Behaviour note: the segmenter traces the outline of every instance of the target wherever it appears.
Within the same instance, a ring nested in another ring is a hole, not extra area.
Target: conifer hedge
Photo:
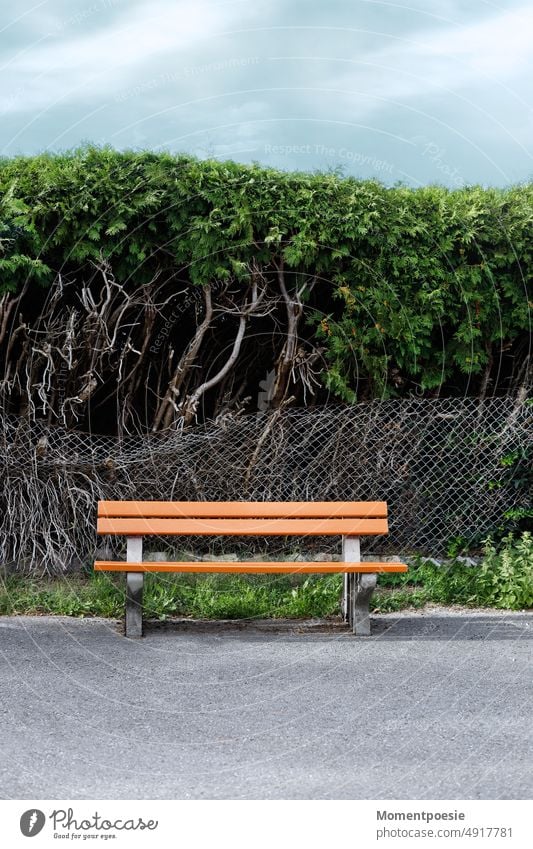
[[[530,347],[533,183],[502,189],[473,186],[462,189],[392,187],[333,174],[285,173],[268,168],[148,152],[125,152],[89,147],[63,154],[0,160],[0,338],[4,410],[81,428],[98,413],[102,430],[160,429],[256,408],[261,386],[263,407],[341,402],[411,394],[484,396],[509,392],[526,395],[531,381]]]

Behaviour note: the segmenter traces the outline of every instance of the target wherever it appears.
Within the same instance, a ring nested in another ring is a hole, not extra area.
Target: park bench
[[[142,637],[142,603],[144,576],[146,572],[270,574],[344,573],[342,611],[344,620],[348,622],[356,635],[370,635],[369,601],[376,585],[378,573],[407,571],[407,565],[394,562],[360,562],[360,537],[387,534],[387,504],[382,502],[215,502],[106,501],[99,501],[98,506],[97,534],[102,535],[119,535],[127,537],[126,561],[95,561],[95,570],[126,572],[125,632],[127,637]],[[223,561],[166,562],[143,561],[143,536],[169,536],[170,535],[238,535],[258,536],[275,535],[322,536],[341,535],[343,542],[343,560],[330,562],[300,561],[267,562]]]

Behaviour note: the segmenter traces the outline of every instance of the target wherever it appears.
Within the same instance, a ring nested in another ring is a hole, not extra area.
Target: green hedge
[[[34,286],[51,285],[59,273],[83,281],[95,274],[90,262],[108,258],[116,277],[134,288],[160,275],[178,289],[231,280],[243,289],[249,282],[252,263],[272,274],[282,263],[293,290],[316,275],[315,289],[305,288],[302,335],[324,350],[323,383],[340,400],[411,391],[430,392],[445,384],[451,393],[478,392],[492,372],[495,385],[511,377],[499,365],[503,348],[515,359],[525,356],[532,301],[531,276],[533,188],[531,183],[504,189],[473,187],[451,190],[439,186],[386,188],[379,183],[327,174],[284,173],[267,168],[146,152],[125,152],[90,147],[63,154],[0,160],[0,291],[17,291],[30,275]]]

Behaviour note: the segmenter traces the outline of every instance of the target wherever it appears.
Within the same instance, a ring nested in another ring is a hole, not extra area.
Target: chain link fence
[[[386,500],[390,508],[390,535],[366,540],[365,553],[402,555],[416,551],[435,556],[444,554],[452,538],[476,541],[496,528],[506,510],[529,505],[531,494],[515,480],[512,462],[503,459],[532,449],[533,407],[505,397],[478,402],[474,399],[405,399],[350,406],[283,410],[227,419],[213,426],[122,439],[63,430],[14,418],[3,419],[0,446],[3,482],[0,543],[0,562],[18,570],[52,574],[89,564],[96,551],[95,519],[97,499],[239,500]],[[281,552],[301,550],[339,554],[339,540],[281,539],[188,538],[178,543],[188,556],[200,556],[209,545],[211,552],[263,552],[279,558]],[[153,549],[176,552],[176,539],[153,541]],[[106,544],[106,555],[120,554],[122,543],[111,540]]]

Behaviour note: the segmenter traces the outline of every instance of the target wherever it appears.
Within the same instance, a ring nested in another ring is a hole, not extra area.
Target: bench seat
[[[195,561],[191,562],[175,561],[151,561],[141,562],[107,561],[95,561],[94,568],[98,571],[147,572],[219,573],[269,574],[282,573],[294,574],[303,573],[374,573],[403,572],[407,571],[407,566],[403,564],[384,562],[357,562],[351,563],[340,561],[269,561],[265,562],[249,561]]]

